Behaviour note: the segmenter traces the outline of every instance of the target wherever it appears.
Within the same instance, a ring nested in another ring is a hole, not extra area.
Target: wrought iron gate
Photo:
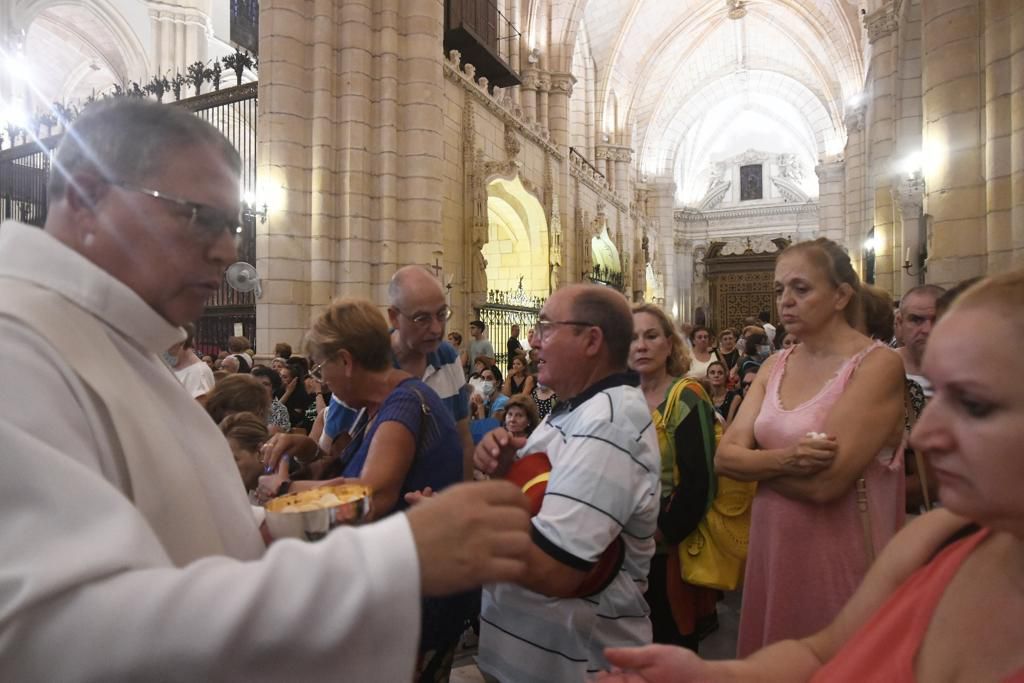
[[[478,318],[485,323],[488,336],[495,351],[497,366],[504,371],[508,364],[507,342],[511,335],[512,325],[520,326],[520,339],[525,347],[528,330],[534,326],[537,321],[539,312],[545,300],[539,297],[532,297],[525,294],[521,280],[517,290],[492,290],[488,292],[487,303],[478,309]]]

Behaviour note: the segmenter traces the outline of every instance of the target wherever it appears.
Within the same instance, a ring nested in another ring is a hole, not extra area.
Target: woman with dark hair
[[[251,371],[250,375],[258,380],[268,391],[271,401],[268,427],[275,433],[282,432],[286,433],[290,431],[291,425],[288,409],[275,397],[281,393],[283,386],[279,373],[265,366],[257,366]]]
[[[903,524],[903,464],[900,446],[903,430],[903,367],[894,351],[857,331],[861,321],[860,282],[845,251],[831,240],[820,239],[791,245],[778,256],[775,269],[775,288],[780,317],[786,328],[800,338],[801,344],[767,358],[718,448],[715,460],[718,473],[740,480],[759,482],[753,506],[738,650],[741,656],[781,639],[806,636],[828,624],[863,579],[873,556]],[[748,353],[759,344],[754,334],[748,340]]]
[[[509,373],[506,377],[502,386],[502,393],[510,397],[519,394],[530,394],[534,387],[535,379],[528,369],[528,363],[525,352],[519,351],[514,354],[510,361],[510,366]]]
[[[471,403],[470,407],[473,419],[495,418],[500,422],[503,416],[501,411],[510,398],[499,390],[502,385],[501,373],[497,366],[492,364],[481,372],[478,378],[470,383],[474,388],[474,393],[470,396]]]
[[[701,380],[706,377],[707,369],[710,363],[721,360],[715,349],[711,349],[711,336],[710,329],[701,325],[694,327],[690,335],[690,340],[692,344],[690,368],[686,376]]]
[[[284,385],[284,391],[281,397],[281,402],[287,409],[290,422],[293,427],[300,427],[308,433],[312,425],[306,423],[306,415],[310,406],[314,401],[314,397],[310,396],[305,387],[306,366],[304,362],[300,363],[297,358],[291,358],[280,372],[282,381]]]

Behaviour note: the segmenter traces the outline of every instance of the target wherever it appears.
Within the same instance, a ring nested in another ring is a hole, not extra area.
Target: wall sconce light
[[[245,191],[242,196],[242,213],[244,217],[259,218],[261,223],[266,223],[269,208],[267,200],[263,197],[258,197],[253,191]]]
[[[927,252],[925,248],[918,256],[917,271],[913,272],[914,264],[911,259],[911,250],[908,246],[906,250],[904,262],[902,268],[910,277],[918,277],[927,272],[927,266],[926,262],[927,256]]]

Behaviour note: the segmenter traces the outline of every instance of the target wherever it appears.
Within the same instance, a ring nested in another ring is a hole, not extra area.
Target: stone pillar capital
[[[923,209],[923,199],[925,191],[925,183],[923,178],[917,177],[909,178],[903,177],[895,181],[891,188],[893,200],[900,208],[904,221],[915,220],[920,216]]]
[[[574,86],[577,80],[573,74],[569,73],[553,73],[549,75],[551,76],[550,87],[552,93],[563,94],[567,97],[571,97]]]
[[[823,162],[814,168],[820,183],[825,183],[839,181],[843,179],[845,172],[845,160],[834,160],[836,161]]]
[[[538,90],[540,73],[535,69],[524,69],[521,75],[521,87],[526,90]]]
[[[898,18],[894,0],[886,0],[877,10],[864,17],[863,22],[868,33],[869,43],[873,44],[878,40],[894,33],[898,28]]]
[[[857,105],[847,107],[844,119],[845,126],[848,132],[855,132],[863,130],[865,123],[867,104],[863,102]]]
[[[549,74],[542,72],[538,76],[536,88],[541,92],[546,93],[551,91],[552,87],[552,81]]]

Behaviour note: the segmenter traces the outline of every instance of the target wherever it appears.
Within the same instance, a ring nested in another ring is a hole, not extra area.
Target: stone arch
[[[14,25],[28,29],[41,13],[51,8],[72,7],[83,9],[89,12],[108,30],[110,39],[124,66],[125,73],[119,75],[128,80],[137,80],[144,82],[152,75],[150,61],[145,45],[126,17],[117,9],[117,4],[111,0],[25,0],[15,6],[13,17]],[[101,52],[95,40],[102,37],[93,37],[89,42]]]
[[[487,262],[486,272],[489,290],[516,291],[521,283],[526,295],[547,298],[550,288],[548,254],[548,223],[543,206],[536,195],[525,188],[518,174],[510,178],[499,176],[490,178],[487,183],[488,241],[481,250]]]

